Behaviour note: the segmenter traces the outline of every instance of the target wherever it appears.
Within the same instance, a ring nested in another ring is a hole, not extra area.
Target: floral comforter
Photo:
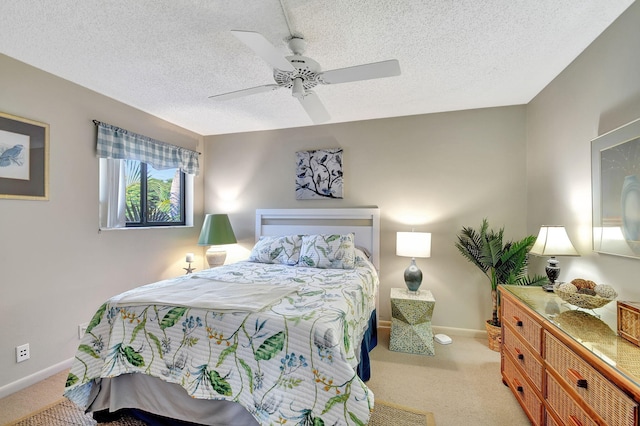
[[[120,305],[114,300],[107,301],[95,313],[77,351],[66,385],[65,395],[81,407],[88,407],[91,389],[96,379],[130,373],[141,373],[180,385],[194,398],[223,399],[240,403],[262,424],[358,425],[367,423],[373,406],[373,394],[356,374],[360,344],[375,306],[378,279],[374,266],[359,256],[355,269],[341,270],[242,262],[200,272],[197,277],[240,284],[269,283],[291,286],[296,290],[259,310],[215,310],[170,304]],[[185,275],[165,282],[183,283],[194,276]]]

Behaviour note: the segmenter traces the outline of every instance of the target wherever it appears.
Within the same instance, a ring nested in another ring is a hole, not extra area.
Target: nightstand
[[[391,288],[392,321],[390,339],[390,350],[415,354],[430,355],[435,355],[432,326],[431,328],[431,320],[436,301],[429,290],[420,290],[417,294],[409,293],[406,288]]]

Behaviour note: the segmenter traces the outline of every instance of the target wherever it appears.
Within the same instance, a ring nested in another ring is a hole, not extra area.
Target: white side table
[[[390,339],[390,350],[415,354],[430,355],[435,355],[432,326],[431,328],[431,320],[436,301],[429,290],[420,290],[415,294],[408,292],[406,288],[391,288],[392,321]]]

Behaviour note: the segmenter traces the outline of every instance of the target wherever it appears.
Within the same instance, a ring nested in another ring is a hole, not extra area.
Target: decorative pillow
[[[362,262],[371,263],[372,265],[373,260],[369,251],[360,247],[356,246],[355,249],[355,266],[359,266],[358,264]]]
[[[329,235],[306,235],[302,236],[302,244],[300,253],[299,266],[303,266],[328,269],[353,269],[355,266],[355,256],[354,233],[342,235],[335,234]]]
[[[300,235],[290,235],[288,236],[262,236],[253,248],[248,260],[253,262],[266,263],[272,263],[290,265],[294,265],[298,263],[300,253],[301,239]]]

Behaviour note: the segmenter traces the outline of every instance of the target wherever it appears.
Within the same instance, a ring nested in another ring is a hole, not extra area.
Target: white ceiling
[[[287,56],[286,40],[293,34],[304,37],[309,42],[305,54],[320,63],[323,71],[398,58],[402,74],[396,77],[331,85],[320,85],[314,89],[330,114],[333,123],[389,117],[528,103],[634,1],[630,0],[229,0],[0,0],[0,52],[14,58],[203,135],[306,126],[312,123],[299,103],[285,88],[218,103],[209,99],[210,95],[273,83],[271,67],[229,32],[233,29],[260,32]]]

